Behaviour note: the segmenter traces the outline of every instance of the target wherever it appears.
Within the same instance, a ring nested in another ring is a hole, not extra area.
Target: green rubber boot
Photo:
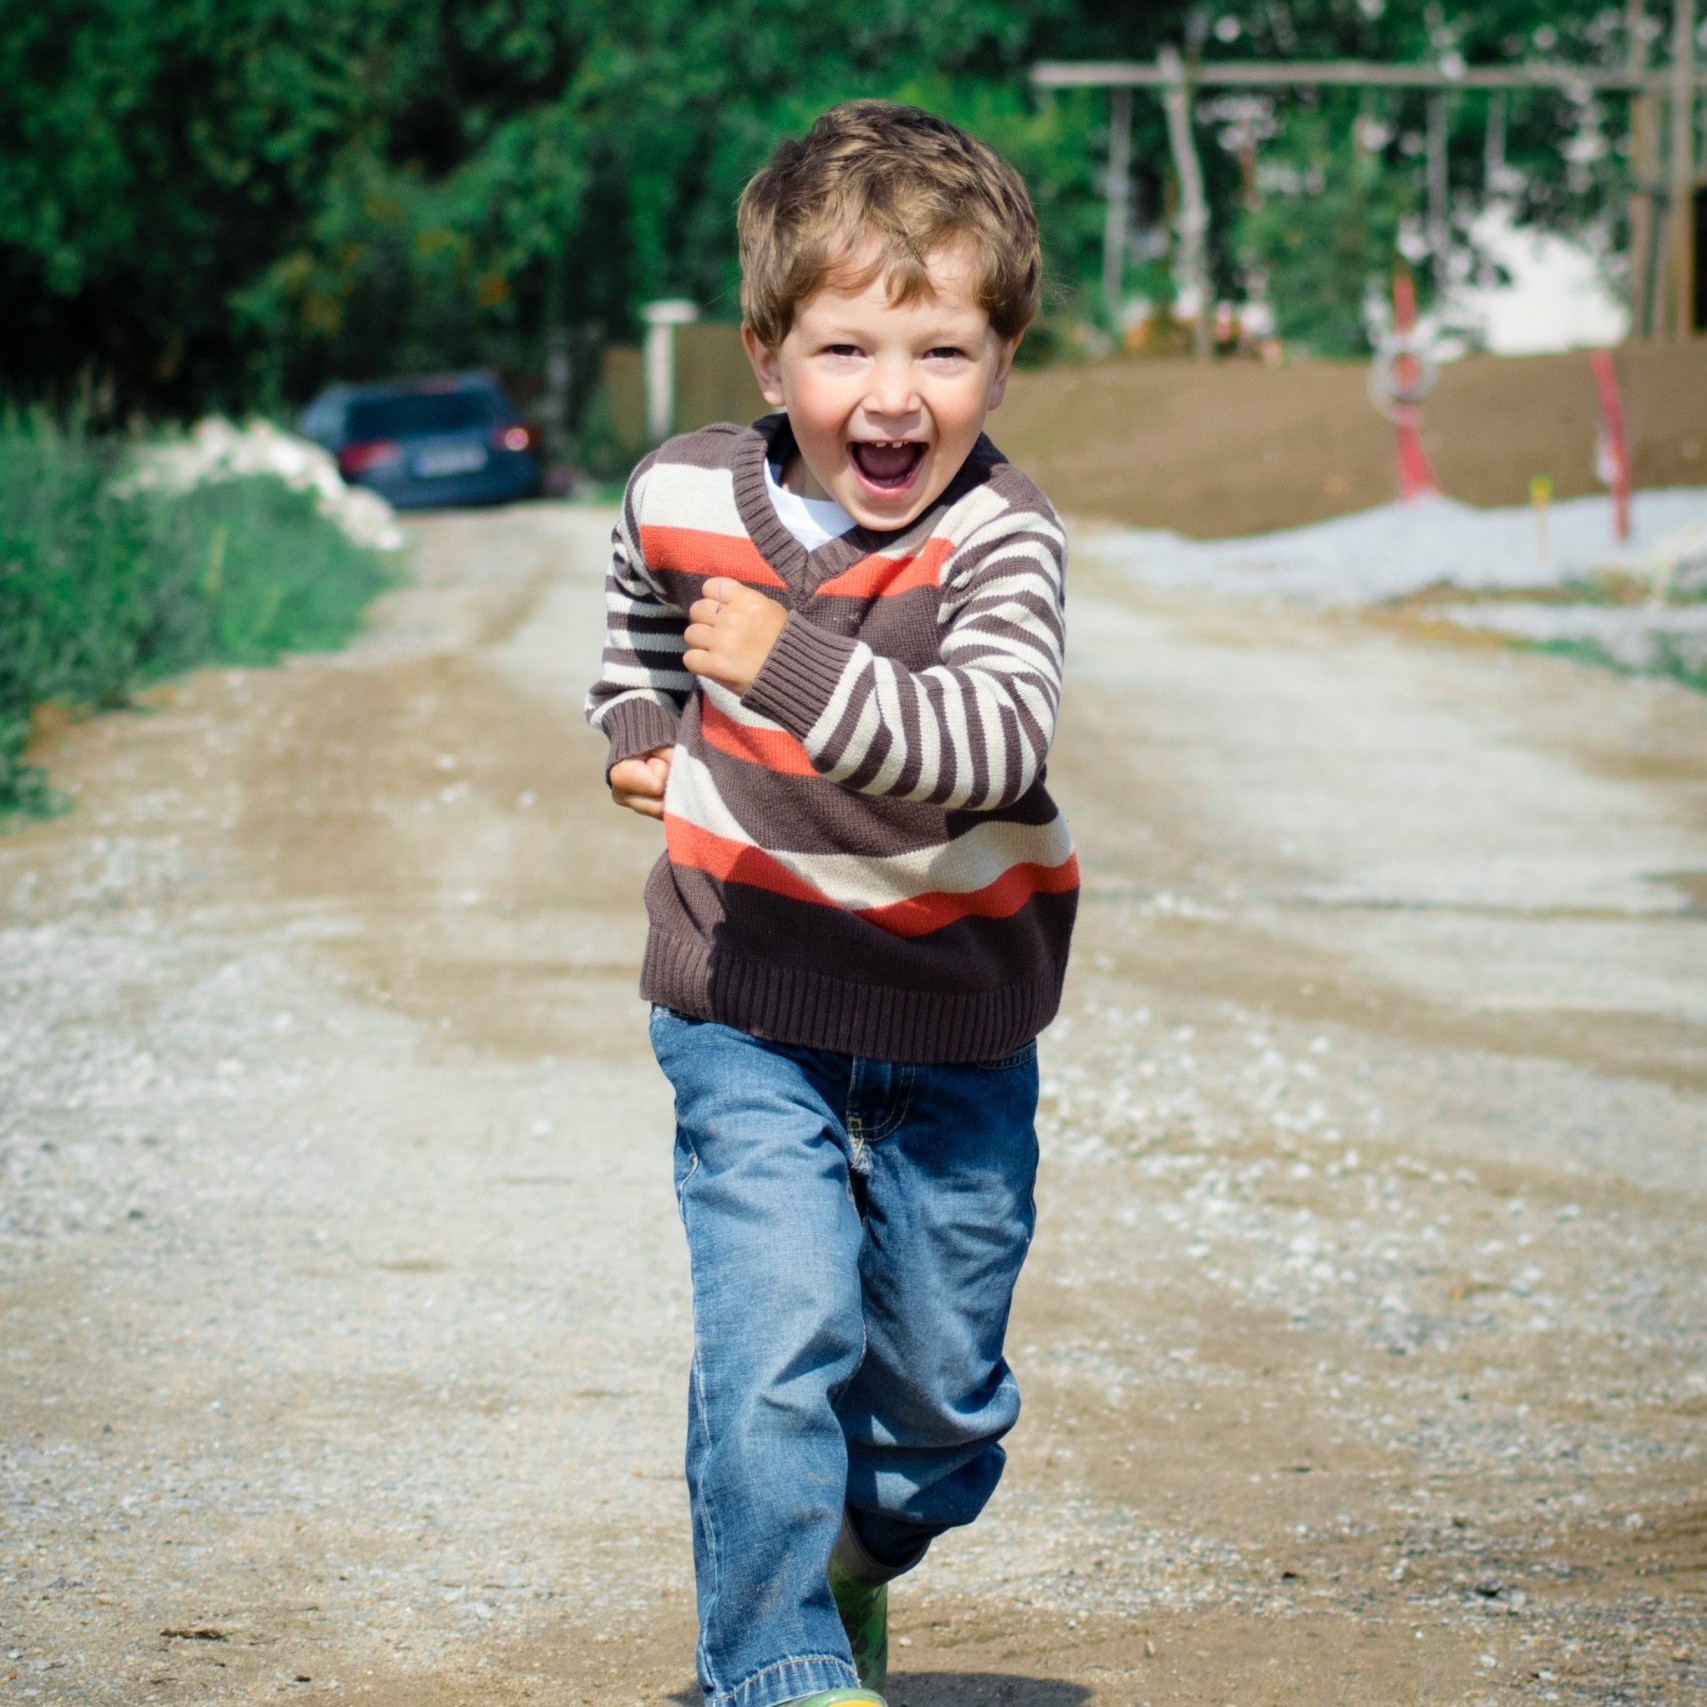
[[[887,1615],[887,1583],[868,1585],[839,1575],[832,1569],[831,1587],[851,1649],[857,1675],[865,1689],[880,1690],[886,1686],[888,1642]]]
[[[783,1707],[887,1707],[881,1696],[863,1688],[855,1689],[835,1689],[797,1698],[783,1705]]]
[[[879,1692],[886,1686],[888,1650],[887,1580],[872,1581],[875,1563],[866,1556],[845,1519],[843,1529],[829,1563],[829,1584],[848,1640],[860,1685]]]

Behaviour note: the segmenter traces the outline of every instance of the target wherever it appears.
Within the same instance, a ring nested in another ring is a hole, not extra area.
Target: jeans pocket
[[[978,1070],[988,1072],[1006,1072],[1029,1065],[1036,1060],[1037,1042],[1033,1038],[1016,1050],[995,1059],[974,1063]]]
[[[690,1040],[685,1034],[691,1022],[665,1005],[658,1003],[651,1003],[647,1022],[648,1039],[654,1057],[667,1076],[674,1080],[670,1062],[685,1048],[690,1047]]]

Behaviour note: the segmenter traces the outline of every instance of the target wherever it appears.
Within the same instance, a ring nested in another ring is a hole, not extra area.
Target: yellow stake
[[[1539,561],[1543,567],[1550,566],[1549,513],[1553,487],[1550,475],[1538,474],[1530,480],[1530,496],[1535,515],[1537,551]]]

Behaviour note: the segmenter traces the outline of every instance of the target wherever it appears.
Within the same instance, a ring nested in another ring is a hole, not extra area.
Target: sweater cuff
[[[803,741],[822,716],[860,643],[851,639],[827,633],[791,611],[767,659],[741,701],[742,705],[774,720]]]
[[[608,783],[611,768],[623,760],[675,745],[678,735],[678,717],[652,699],[632,699],[615,704],[600,721],[599,726],[608,739],[609,747],[605,775]]]

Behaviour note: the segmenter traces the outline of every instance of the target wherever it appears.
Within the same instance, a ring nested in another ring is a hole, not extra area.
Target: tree
[[[1286,129],[1283,163],[1271,163],[1264,199],[1243,215],[1238,229],[1248,267],[1263,281],[1281,339],[1317,356],[1357,357],[1370,353],[1367,307],[1371,298],[1383,296],[1398,254],[1401,221],[1415,198],[1405,180],[1384,169],[1382,159],[1353,132],[1346,133],[1319,114],[1306,114]]]
[[[587,338],[632,336],[639,302],[685,293],[717,313],[734,314],[733,199],[773,143],[834,100],[859,93],[918,99],[979,129],[1023,167],[1040,211],[1054,301],[1065,302],[1097,273],[1103,96],[1035,97],[1025,73],[1037,58],[1151,57],[1202,22],[1202,53],[1504,60],[1529,51],[1595,64],[1622,60],[1616,15],[1581,0],[1484,0],[1450,9],[1377,0],[1230,0],[1212,11],[1184,0],[960,0],[945,8],[872,0],[365,0],[0,0],[0,364],[0,390],[60,396],[84,378],[112,392],[114,409],[180,412],[297,400],[325,379],[476,362],[537,368],[548,324],[580,327]],[[1508,144],[1524,215],[1556,221],[1578,218],[1598,191],[1561,168],[1560,144],[1582,128],[1584,112],[1562,94],[1513,101]],[[1238,281],[1239,162],[1217,148],[1206,159],[1223,287]],[[1401,183],[1415,179],[1421,103],[1407,95],[1387,103],[1379,172]],[[1158,103],[1139,101],[1136,138],[1143,203],[1163,207],[1169,169]],[[1452,135],[1452,173],[1467,186],[1480,168],[1479,110],[1463,102]]]

